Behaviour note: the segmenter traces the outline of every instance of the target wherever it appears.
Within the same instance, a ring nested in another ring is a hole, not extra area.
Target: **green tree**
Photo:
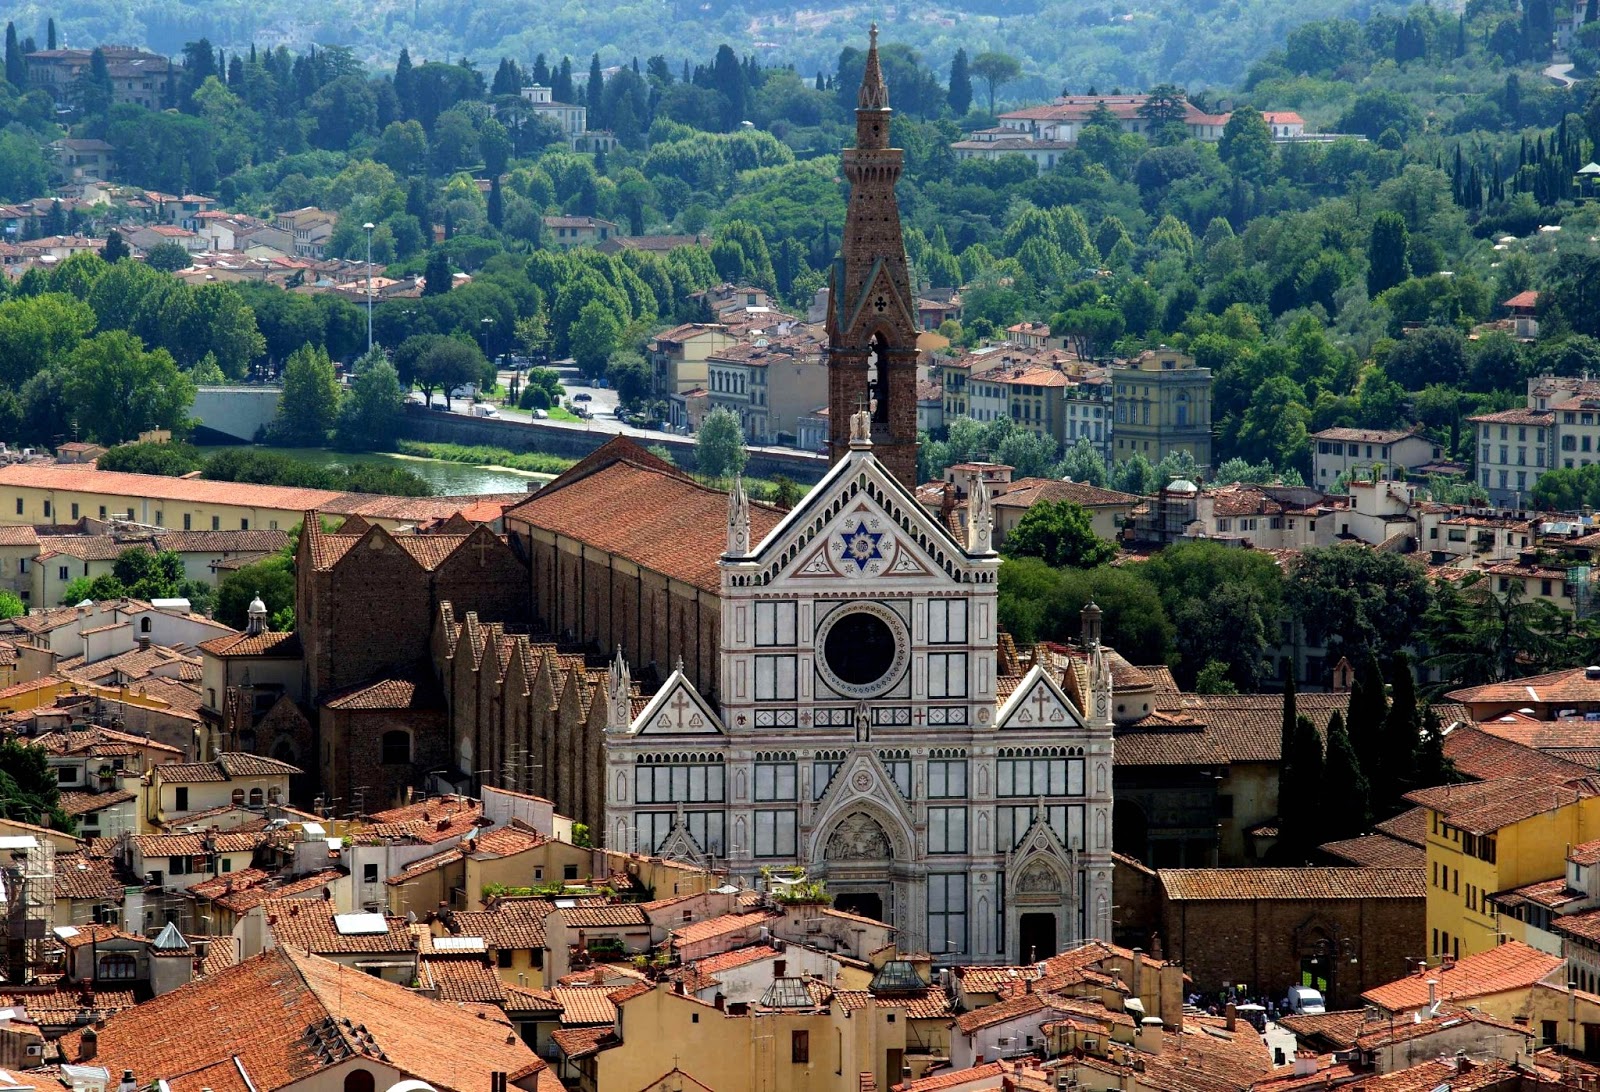
[[[575,363],[585,375],[597,377],[605,375],[611,355],[616,351],[622,332],[622,322],[614,312],[603,303],[597,300],[583,306],[570,333],[570,349]]]
[[[114,263],[130,257],[131,253],[124,237],[120,231],[114,229],[107,233],[105,244],[101,252],[102,259],[108,263]]]
[[[205,460],[192,445],[181,442],[164,443],[126,443],[112,448],[98,458],[97,465],[99,469],[129,473],[151,474],[176,477],[200,470]]]
[[[345,398],[336,422],[335,443],[342,450],[391,450],[398,436],[400,421],[404,411],[404,393],[394,366],[380,353],[358,360],[349,392]]]
[[[1324,840],[1325,799],[1327,794],[1323,742],[1312,721],[1303,715],[1297,717],[1289,751],[1284,757],[1279,786],[1279,839],[1273,854],[1283,864],[1302,864],[1309,860],[1316,846]]]
[[[957,118],[964,117],[970,108],[973,96],[972,82],[968,56],[965,49],[958,47],[951,63],[948,85],[947,100],[952,111]]]
[[[1410,275],[1407,253],[1407,229],[1404,217],[1396,212],[1380,212],[1373,222],[1369,238],[1368,255],[1367,292],[1370,299],[1406,280]]]
[[[995,99],[998,89],[1020,77],[1022,69],[1018,58],[1006,53],[991,51],[978,54],[970,63],[971,74],[984,81],[987,89],[988,105],[988,113],[993,114],[995,110]]]
[[[1029,508],[1013,530],[1007,535],[1001,553],[1008,558],[1037,557],[1054,567],[1092,568],[1107,562],[1116,555],[1116,546],[1094,534],[1091,514],[1080,505],[1069,501],[1040,502]]]
[[[78,424],[86,436],[100,444],[115,444],[134,438],[140,431],[161,428],[184,434],[188,426],[188,411],[194,400],[195,386],[165,350],[145,351],[137,338],[124,331],[107,331],[82,342],[66,360],[63,390],[68,403],[74,406]]]
[[[1237,176],[1255,181],[1267,180],[1273,170],[1276,150],[1270,129],[1262,115],[1251,106],[1241,106],[1234,109],[1226,125],[1218,147],[1219,155]]]
[[[249,602],[259,596],[267,607],[270,618],[277,618],[287,611],[291,616],[295,603],[295,580],[292,560],[287,556],[280,554],[259,562],[239,568],[224,578],[219,585],[215,602],[215,618],[225,624],[241,630],[246,627]]]
[[[1199,694],[1218,695],[1236,694],[1239,690],[1228,677],[1228,665],[1218,660],[1209,660],[1197,674],[1194,692]]]
[[[0,742],[0,810],[6,818],[37,824],[47,816],[53,829],[69,832],[75,830],[75,821],[61,810],[58,780],[55,771],[48,764],[46,751],[18,738],[7,738]]]
[[[188,268],[192,263],[188,250],[176,243],[160,243],[146,251],[144,262],[152,268],[167,273],[174,273]]]
[[[1334,661],[1342,654],[1354,662],[1371,651],[1387,655],[1409,643],[1428,606],[1428,590],[1423,567],[1409,558],[1360,546],[1338,545],[1304,550],[1293,562],[1286,586],[1285,601],[1302,624],[1311,643],[1327,646]]]
[[[436,248],[429,253],[424,272],[424,283],[422,293],[424,297],[438,296],[448,293],[452,286],[452,273],[448,256],[444,250]]]
[[[276,416],[269,430],[270,442],[287,447],[319,447],[325,445],[339,413],[340,389],[333,365],[324,348],[307,344],[289,356],[283,372],[283,390],[279,400]]]
[[[725,407],[717,407],[705,416],[696,435],[696,467],[702,476],[712,479],[728,479],[741,472],[749,459],[741,424],[737,416]]]
[[[1346,710],[1346,727],[1359,758],[1370,769],[1377,761],[1381,750],[1380,739],[1388,714],[1389,705],[1386,688],[1376,655],[1369,653],[1358,658]]]
[[[1414,682],[1409,660],[1404,652],[1397,652],[1392,661],[1390,703],[1369,768],[1374,811],[1388,817],[1405,809],[1403,794],[1415,787],[1421,723]]]
[[[1366,832],[1371,819],[1370,786],[1346,729],[1342,715],[1336,710],[1331,716],[1327,731],[1325,778],[1327,785],[1338,787],[1337,792],[1329,794],[1325,836],[1329,841],[1356,837]]]
[[[0,591],[0,620],[19,617],[27,613],[27,607],[16,593],[9,591]]]

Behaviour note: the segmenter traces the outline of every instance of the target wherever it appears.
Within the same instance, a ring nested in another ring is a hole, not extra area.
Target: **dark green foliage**
[[[1001,568],[998,607],[1001,624],[1022,646],[1041,640],[1075,640],[1081,632],[1080,610],[1092,599],[1103,611],[1102,631],[1105,641],[1134,664],[1165,664],[1171,654],[1173,628],[1155,592],[1147,582],[1125,568],[1105,566],[1090,570],[1053,568],[1035,557],[1004,561]]]
[[[170,476],[180,476],[202,468],[204,460],[198,451],[189,444],[177,442],[173,443],[136,443],[119,445],[110,449],[97,460],[97,466],[103,470]]]
[[[1337,787],[1331,796],[1325,819],[1327,840],[1337,840],[1359,836],[1367,831],[1371,819],[1370,786],[1346,729],[1342,715],[1335,710],[1330,719],[1327,731],[1325,779],[1327,785]]]
[[[412,496],[431,496],[434,490],[424,480],[407,470],[363,463],[327,468],[267,450],[235,449],[216,453],[206,461],[203,477],[212,480],[235,481],[365,493]]]
[[[295,600],[295,582],[292,561],[289,557],[280,555],[243,567],[231,573],[221,581],[216,595],[215,618],[225,624],[242,630],[247,622],[247,607],[258,594],[268,609],[269,618],[276,618],[286,611],[292,616]]]
[[[1332,662],[1342,655],[1356,662],[1369,653],[1388,655],[1409,643],[1428,605],[1428,588],[1423,568],[1409,558],[1360,546],[1342,545],[1304,550],[1292,565],[1286,588],[1286,602],[1304,624],[1309,641],[1328,646]]]
[[[12,736],[0,741],[0,810],[6,818],[38,825],[48,819],[48,825],[55,829],[70,832],[75,830],[75,822],[61,810],[58,782],[54,771],[48,764],[45,750]]]
[[[1387,212],[1378,214],[1372,225],[1368,250],[1367,292],[1374,297],[1405,280],[1410,274],[1406,256],[1407,227],[1404,218],[1397,213]]]
[[[1033,504],[1006,537],[1002,552],[1007,558],[1036,557],[1053,567],[1093,568],[1108,562],[1116,553],[1115,546],[1094,533],[1089,512],[1081,506],[1068,501]]]
[[[1288,753],[1285,757],[1279,784],[1279,839],[1274,849],[1274,856],[1280,864],[1295,865],[1306,863],[1317,845],[1325,840],[1326,828],[1324,821],[1330,786],[1326,779],[1323,741],[1312,721],[1303,715],[1296,718]]]
[[[151,248],[146,252],[144,260],[151,268],[169,273],[181,271],[192,265],[189,253],[184,247],[175,243],[161,243]]]

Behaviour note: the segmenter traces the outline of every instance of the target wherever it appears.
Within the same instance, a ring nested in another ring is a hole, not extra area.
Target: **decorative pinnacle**
[[[889,110],[888,94],[879,61],[877,43],[877,27],[874,22],[869,31],[869,49],[867,53],[861,86],[858,93],[858,110]]]

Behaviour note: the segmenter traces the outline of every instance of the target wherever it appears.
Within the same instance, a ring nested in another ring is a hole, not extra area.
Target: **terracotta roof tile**
[[[382,1059],[402,1073],[430,1083],[441,1092],[482,1092],[494,1071],[507,1072],[513,1081],[539,1071],[543,1065],[503,1019],[490,1018],[482,1006],[467,1007],[429,1000],[403,987],[303,952],[281,947],[112,1017],[98,1031],[96,1065],[147,1073],[186,1073],[235,1056],[259,1089],[274,1089],[298,1082],[354,1055]],[[62,1040],[68,1057],[77,1054],[79,1031]]]
[[[544,921],[555,908],[552,900],[540,898],[499,899],[492,908],[483,911],[457,912],[449,919],[453,935],[482,937],[490,949],[537,950],[545,947]]]
[[[1407,793],[1406,799],[1436,811],[1454,827],[1473,834],[1490,833],[1532,817],[1561,809],[1596,793],[1585,784],[1569,787],[1511,777],[1430,788]]]
[[[369,681],[335,691],[321,699],[321,704],[329,709],[372,711],[403,710],[433,708],[437,701],[436,689],[407,676]]]
[[[1426,880],[1420,868],[1308,868],[1159,869],[1157,875],[1169,900],[1261,900],[1420,899],[1426,898]]]
[[[338,915],[330,902],[314,899],[268,899],[261,904],[278,945],[319,954],[384,953],[412,953],[417,946],[403,918],[383,916],[384,932],[347,934],[339,932],[335,918],[354,915]]]
[[[1404,1012],[1429,1004],[1429,980],[1438,981],[1437,996],[1443,1000],[1465,1002],[1471,999],[1531,986],[1564,963],[1563,959],[1537,950],[1517,941],[1510,941],[1494,948],[1456,960],[1452,966],[1440,965],[1426,968],[1422,973],[1412,974],[1363,993],[1363,1000],[1388,1012]]]
[[[60,807],[65,814],[75,817],[90,814],[105,808],[138,799],[137,794],[129,789],[98,793],[62,792],[60,796]]]
[[[909,1019],[942,1019],[952,1016],[951,999],[941,988],[932,987],[919,991],[875,996],[868,990],[835,990],[834,998],[847,1012],[868,1007],[903,1009]]]
[[[617,904],[613,905],[587,907],[583,906],[558,909],[566,925],[573,928],[596,928],[638,925],[648,925],[648,919],[638,904]]]
[[[673,468],[661,469],[643,463],[631,441],[625,449],[613,441],[609,460],[587,469],[582,462],[506,514],[506,520],[553,532],[628,559],[655,572],[711,592],[721,588],[717,560],[726,545],[727,498],[725,492],[702,486]],[[752,542],[760,542],[779,522],[785,513],[762,505],[751,505]]]
[[[672,940],[675,945],[690,944],[720,936],[758,927],[775,915],[765,909],[749,912],[724,915],[687,924],[672,931]]]
[[[343,870],[327,869],[297,877],[283,878],[261,869],[252,868],[212,878],[190,887],[189,891],[237,914],[242,914],[270,899],[283,899],[306,894],[328,886],[348,875]]]
[[[1367,1022],[1365,1009],[1357,1009],[1316,1014],[1287,1014],[1279,1017],[1277,1022],[1292,1032],[1304,1043],[1319,1039],[1330,1046],[1343,1049],[1353,1046],[1357,1036]]]
[[[1400,840],[1383,833],[1373,833],[1354,838],[1325,843],[1319,848],[1325,853],[1351,864],[1368,867],[1424,869],[1427,863],[1425,849]]]
[[[222,636],[202,643],[197,647],[206,652],[219,657],[268,657],[292,659],[299,658],[302,653],[298,633],[266,631],[258,634],[241,633]]]
[[[1374,829],[1398,840],[1419,847],[1425,846],[1427,831],[1430,822],[1428,809],[1420,806],[1409,809],[1390,819],[1376,824]]]
[[[610,996],[616,987],[603,985],[586,985],[582,986],[557,986],[551,992],[562,1007],[561,1022],[565,1027],[600,1024],[612,1025],[616,1017],[616,1008]]]
[[[943,1089],[953,1088],[972,1083],[999,1079],[1011,1069],[1007,1064],[999,1060],[964,1069],[951,1069],[922,1078],[893,1085],[893,1092],[938,1092]]]
[[[1556,784],[1567,784],[1594,774],[1593,769],[1557,757],[1469,724],[1457,724],[1445,735],[1444,750],[1458,771],[1469,777],[1484,780],[1510,777]]]
[[[1105,506],[1131,506],[1143,502],[1142,497],[1077,482],[1042,478],[1024,478],[1013,481],[1003,494],[993,499],[994,507],[1027,508],[1037,503],[1066,501],[1086,507]]]
[[[609,1025],[603,1026],[563,1029],[559,1029],[551,1033],[551,1038],[559,1047],[566,1058],[574,1060],[586,1057],[598,1052],[601,1047],[614,1037],[614,1028]]]
[[[498,1004],[505,1000],[504,988],[495,970],[481,953],[467,955],[427,955],[420,960],[419,973],[426,987],[431,980],[440,1000],[448,1001],[489,1003]]]
[[[156,766],[152,772],[164,782],[171,784],[187,784],[211,782],[225,782],[228,778],[216,762],[201,762],[199,763],[167,763]]]
[[[128,886],[142,887],[140,879],[126,872],[119,861],[109,858],[90,857],[83,854],[59,854],[55,860],[55,890],[57,898],[103,900],[120,900]]]

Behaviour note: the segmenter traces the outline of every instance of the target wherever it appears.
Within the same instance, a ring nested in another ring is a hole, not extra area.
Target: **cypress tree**
[[[47,49],[54,52],[58,47],[58,42],[56,25],[52,16],[47,21]]]
[[[1365,832],[1371,819],[1370,802],[1370,786],[1348,734],[1343,717],[1335,710],[1328,724],[1325,771],[1329,808],[1325,817],[1331,839],[1355,837]]]
[[[413,68],[407,47],[402,47],[397,61],[393,80],[393,84],[402,119],[414,118],[414,85]]]
[[[20,92],[26,89],[26,72],[25,61],[14,23],[8,21],[5,36],[5,79]]]
[[[1416,778],[1418,787],[1428,787],[1455,783],[1461,780],[1452,760],[1445,754],[1443,730],[1435,711],[1431,705],[1424,710],[1421,735],[1417,756],[1417,773]]]
[[[496,229],[501,228],[503,223],[503,199],[500,180],[498,176],[493,176],[491,180],[491,185],[487,200],[487,220]]]
[[[1324,756],[1321,738],[1309,718],[1302,716],[1296,718],[1288,759],[1280,776],[1279,795],[1279,860],[1287,864],[1301,864],[1321,840],[1323,787],[1325,783]]]
[[[953,113],[958,117],[964,117],[970,108],[973,92],[968,58],[964,48],[958,48],[952,60],[947,98]]]
[[[1378,740],[1388,712],[1388,704],[1381,672],[1375,656],[1369,653],[1362,659],[1355,676],[1345,717],[1347,730],[1358,757],[1365,769],[1372,770],[1377,759]]]
[[[106,262],[111,263],[130,257],[129,249],[124,238],[120,232],[114,229],[108,233],[101,255]]]
[[[607,128],[604,110],[604,81],[597,53],[592,56],[587,82],[585,86],[585,101],[588,111],[588,126],[592,131]]]
[[[1280,729],[1280,762],[1286,762],[1290,754],[1297,715],[1296,702],[1297,692],[1292,669],[1288,674],[1284,691]]]
[[[559,102],[572,103],[575,98],[575,91],[573,82],[571,61],[569,57],[564,56],[552,80],[552,98]]]
[[[1414,681],[1407,655],[1397,652],[1391,666],[1392,698],[1378,741],[1375,759],[1369,766],[1373,771],[1373,799],[1376,812],[1389,816],[1404,809],[1403,794],[1416,786],[1420,738],[1420,721]]]

